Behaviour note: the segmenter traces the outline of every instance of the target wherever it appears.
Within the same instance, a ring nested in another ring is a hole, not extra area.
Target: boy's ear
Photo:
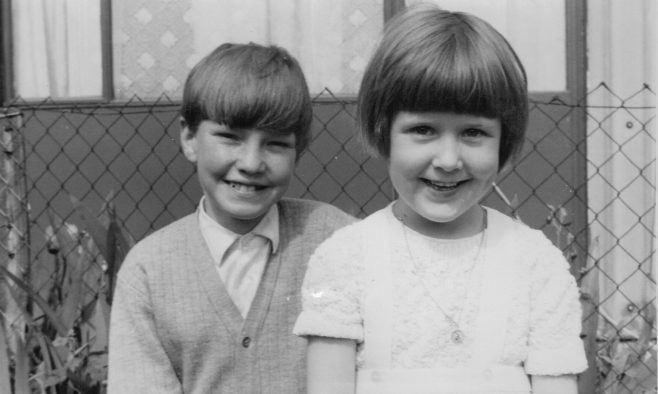
[[[185,156],[190,162],[195,163],[197,160],[197,142],[196,133],[192,131],[185,120],[181,117],[180,122],[181,129],[180,130],[180,138],[182,150]]]

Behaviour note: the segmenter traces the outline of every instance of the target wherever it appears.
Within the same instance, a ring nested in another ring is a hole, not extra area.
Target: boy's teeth
[[[243,184],[235,183],[231,182],[230,185],[231,187],[237,191],[244,192],[251,192],[256,190],[256,187]]]

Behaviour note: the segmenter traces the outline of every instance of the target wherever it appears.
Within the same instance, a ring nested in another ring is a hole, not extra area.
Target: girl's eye
[[[417,126],[410,129],[411,133],[419,135],[424,136],[432,134],[433,130],[433,129],[427,126]]]
[[[482,130],[474,128],[470,128],[463,131],[463,136],[467,138],[478,138],[487,136],[486,132]]]

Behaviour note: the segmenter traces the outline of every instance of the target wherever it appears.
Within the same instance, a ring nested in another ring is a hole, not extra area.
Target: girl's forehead
[[[500,119],[481,116],[476,114],[447,112],[445,111],[425,111],[421,112],[405,111],[399,111],[392,119],[392,123],[399,127],[423,125],[443,127],[471,128],[475,128],[495,130],[499,130],[501,125]]]
[[[438,120],[445,119],[465,121],[472,121],[484,123],[494,122],[498,121],[498,117],[490,117],[475,113],[438,110],[432,110],[410,111],[405,110],[396,112],[395,117],[403,117],[409,121],[424,120]]]

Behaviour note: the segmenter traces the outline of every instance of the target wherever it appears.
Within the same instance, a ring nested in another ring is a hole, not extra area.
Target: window
[[[151,0],[147,1],[115,0],[113,6],[116,98],[128,98],[135,94],[141,97],[156,97],[164,92],[170,97],[180,97],[185,77],[192,66],[218,45],[224,42],[275,44],[288,49],[301,63],[307,77],[311,91],[314,95],[328,87],[334,94],[355,95],[370,52],[383,25],[383,9],[381,0],[246,0],[186,1],[168,2],[164,7],[161,1]]]
[[[102,10],[102,4],[109,2],[100,0],[54,0],[50,1],[32,0],[8,1],[9,6],[4,8],[11,17],[11,30],[10,35],[12,39],[11,68],[13,78],[9,87],[11,96],[19,97],[26,100],[41,99],[48,97],[55,99],[74,98],[100,98],[103,94]]]
[[[567,86],[565,8],[564,0],[501,0],[493,3],[489,0],[193,0],[163,1],[159,0],[1,0],[3,5],[3,26],[10,25],[11,51],[4,50],[5,97],[27,99],[109,99],[128,100],[136,96],[147,101],[165,94],[173,100],[181,97],[184,80],[192,66],[215,47],[224,42],[253,42],[281,45],[290,51],[300,62],[306,74],[312,94],[317,95],[327,89],[337,96],[355,96],[363,70],[387,17],[402,7],[422,1],[432,1],[447,9],[467,11],[485,18],[507,37],[518,52],[528,71],[530,90],[537,92],[562,91]]]
[[[369,55],[383,26],[384,9],[393,10],[403,4],[402,0],[252,0],[181,1],[143,0],[1,0],[3,4],[3,14],[10,16],[11,27],[3,32],[12,44],[10,52],[5,49],[5,98],[19,97],[24,100],[63,99],[112,99],[127,100],[137,95],[141,99],[155,99],[164,93],[174,100],[180,98],[184,81],[191,66],[222,42],[252,42],[280,45],[289,50],[301,63],[313,94],[318,94],[326,88],[336,95],[355,95]]]
[[[464,11],[475,15],[487,21],[506,37],[517,53],[524,65],[528,76],[528,89],[533,92],[557,92],[565,90],[567,85],[566,68],[566,13],[565,0],[406,0],[407,5],[423,2],[430,2],[435,3],[444,8],[455,11]]]

